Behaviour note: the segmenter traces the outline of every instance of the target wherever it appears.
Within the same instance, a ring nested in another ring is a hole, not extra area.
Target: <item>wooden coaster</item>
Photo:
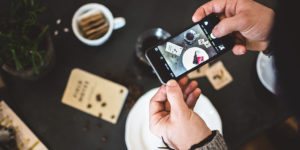
[[[190,79],[194,79],[198,78],[203,77],[206,75],[206,72],[209,68],[209,64],[208,63],[204,65],[199,68],[188,74],[188,78]]]
[[[13,111],[4,101],[1,101],[0,104],[0,123],[2,126],[11,127],[11,126],[15,129],[16,133],[16,140],[19,150],[48,150],[48,149],[34,134],[24,123]]]
[[[221,61],[219,61],[213,65],[206,71],[206,75],[211,84],[213,85],[214,89],[218,90],[222,88],[228,84],[233,81],[233,79],[232,77],[225,67]]]
[[[70,76],[62,99],[62,103],[70,106],[92,115],[94,116],[115,124],[117,121],[124,103],[128,94],[128,89],[123,86],[103,78],[92,74],[87,72],[80,69],[73,69]]]

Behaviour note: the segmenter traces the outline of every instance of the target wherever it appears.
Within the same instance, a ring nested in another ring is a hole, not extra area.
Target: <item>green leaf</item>
[[[27,5],[27,0],[23,0],[23,2],[25,5],[26,7]]]
[[[0,16],[1,20],[0,21],[0,59],[1,63],[12,62],[17,70],[22,70],[22,69],[30,67],[34,69],[37,74],[41,66],[45,65],[44,58],[44,51],[39,49],[39,45],[49,31],[49,27],[48,25],[39,29],[38,35],[34,37],[28,36],[34,34],[34,28],[39,25],[38,19],[39,19],[40,14],[47,8],[40,5],[42,1],[38,0],[9,0],[11,5],[10,9],[6,12],[0,14],[5,17]]]
[[[31,0],[31,6],[34,6],[34,0]]]
[[[37,65],[36,64],[35,60],[34,53],[31,55],[31,59],[33,66],[34,72],[37,74],[39,74],[39,70]]]
[[[42,30],[42,32],[41,32],[36,40],[36,43],[39,44],[39,43],[46,34],[48,32],[49,26],[50,25],[46,25]]]
[[[42,55],[38,52],[36,52],[36,55],[39,57],[40,61],[40,66],[44,66],[45,63],[44,62]]]
[[[14,49],[11,49],[12,56],[15,63],[16,69],[19,70],[23,69],[23,67],[18,58]]]

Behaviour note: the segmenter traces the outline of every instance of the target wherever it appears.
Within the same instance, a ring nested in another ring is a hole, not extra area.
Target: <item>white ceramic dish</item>
[[[127,118],[125,132],[125,140],[128,150],[156,150],[159,146],[164,146],[160,138],[157,137],[152,134],[149,129],[149,104],[150,100],[157,91],[158,87],[149,91],[139,98],[137,102],[132,109],[129,114]],[[202,93],[195,106],[194,111],[201,116],[211,130],[219,130],[222,134],[222,123],[220,117],[218,113],[214,107],[208,99]]]
[[[267,89],[274,94],[276,94],[275,88],[276,86],[276,75],[274,63],[274,59],[271,55],[271,57],[264,55],[261,51],[258,56],[256,64],[256,68],[259,79],[265,88]]]
[[[124,26],[125,26],[126,22],[124,18],[120,17],[114,18],[111,12],[108,8],[101,4],[95,3],[90,3],[82,6],[76,11],[72,19],[72,28],[75,35],[80,41],[90,46],[98,46],[106,42],[110,37],[114,29],[115,30],[121,28]],[[90,40],[82,36],[82,35],[79,28],[78,23],[80,16],[92,10],[97,11],[101,11],[104,15],[109,23],[109,28],[106,34],[98,39],[92,40]]]
[[[202,49],[198,47],[192,47],[185,51],[184,55],[183,53],[182,62],[183,64],[187,71],[188,70],[189,70],[197,66],[197,64],[193,64],[193,63],[195,52],[198,52],[199,54],[199,56],[203,56],[204,58],[203,62],[209,59],[209,57],[207,53]]]

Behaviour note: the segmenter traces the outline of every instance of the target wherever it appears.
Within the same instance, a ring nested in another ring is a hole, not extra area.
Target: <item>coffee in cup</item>
[[[193,30],[191,30],[187,31],[184,35],[184,40],[189,44],[193,44],[197,37],[198,39],[199,35],[200,34],[195,34],[197,33]]]

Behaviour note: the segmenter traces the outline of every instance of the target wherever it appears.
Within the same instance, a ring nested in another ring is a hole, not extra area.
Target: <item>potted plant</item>
[[[21,78],[30,80],[34,80],[39,78],[50,70],[54,63],[54,50],[52,41],[49,32],[48,34],[49,25],[43,26],[39,23],[38,19],[41,14],[45,9],[45,7],[42,7],[39,0],[11,0],[10,5],[11,6],[9,12],[0,15],[0,65],[3,70],[10,74]]]

